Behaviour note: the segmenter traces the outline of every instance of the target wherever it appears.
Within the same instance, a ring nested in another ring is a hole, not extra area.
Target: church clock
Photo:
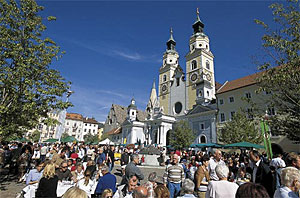
[[[163,85],[161,89],[163,94],[164,93],[167,91],[167,86],[165,85]]]
[[[198,75],[195,73],[193,73],[190,78],[192,82],[194,82],[198,79]]]
[[[206,75],[206,79],[209,81],[211,81],[211,75],[207,73]]]

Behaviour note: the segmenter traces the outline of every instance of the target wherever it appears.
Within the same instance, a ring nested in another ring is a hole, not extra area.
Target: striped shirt
[[[181,183],[184,179],[184,170],[181,164],[178,164],[174,165],[171,164],[167,165],[164,175],[164,183],[170,182],[173,183]]]

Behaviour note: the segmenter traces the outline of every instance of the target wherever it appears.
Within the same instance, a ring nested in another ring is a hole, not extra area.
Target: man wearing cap
[[[184,175],[184,170],[181,164],[178,163],[179,159],[179,157],[176,153],[175,155],[174,153],[172,163],[167,165],[166,168],[164,175],[164,185],[167,186],[170,192],[170,198],[173,198],[178,196],[180,192],[181,186],[181,184],[185,178]]]

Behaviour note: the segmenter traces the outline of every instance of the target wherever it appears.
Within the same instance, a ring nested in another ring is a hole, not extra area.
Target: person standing
[[[109,167],[105,165],[103,165],[101,169],[101,172],[103,176],[99,179],[95,192],[95,194],[102,194],[105,189],[112,189],[113,192],[116,192],[116,183],[117,181],[115,175],[111,174],[109,170]]]
[[[185,178],[184,175],[184,170],[181,164],[177,163],[179,162],[179,157],[176,153],[175,155],[174,153],[172,163],[167,165],[166,168],[164,175],[164,185],[167,186],[170,192],[170,198],[173,198],[178,196],[181,188],[181,184]]]
[[[107,161],[110,171],[112,171],[114,167],[114,157],[115,147],[113,146],[111,146],[109,152],[108,150],[108,155],[107,159],[109,159]]]
[[[138,179],[135,175],[131,175],[128,181],[129,182],[118,187],[117,191],[116,192],[113,197],[114,198],[133,198],[133,192],[135,188],[136,188],[139,180]]]
[[[210,181],[208,185],[206,194],[206,198],[234,198],[237,190],[239,186],[235,183],[231,182],[230,183],[227,179],[229,175],[229,169],[225,164],[221,164],[216,166],[215,171],[217,175],[219,178],[219,180],[215,181]]]
[[[198,168],[195,174],[195,181],[197,193],[199,198],[205,198],[205,194],[207,190],[208,183],[210,180],[210,178],[209,173],[207,168],[209,164],[209,160],[210,160],[208,155],[206,154],[202,157],[201,161],[202,165],[198,167]]]
[[[126,166],[129,162],[129,155],[128,150],[129,149],[125,148],[124,151],[121,156],[121,164],[122,172],[123,176],[125,174],[125,170]]]
[[[144,176],[140,169],[137,166],[137,165],[139,162],[139,156],[136,154],[132,154],[131,157],[131,162],[126,166],[125,171],[125,175],[124,180],[122,180],[121,184],[125,184],[128,183],[130,176],[134,175],[136,176],[138,180],[143,180],[144,178]]]
[[[210,176],[210,180],[214,181],[218,181],[219,179],[219,178],[216,173],[215,170],[216,166],[219,165],[225,165],[225,163],[222,159],[221,160],[222,154],[220,150],[214,150],[213,153],[213,157],[210,159],[208,168]]]
[[[253,183],[255,183],[260,184],[264,186],[268,192],[270,197],[274,197],[273,196],[275,190],[273,188],[273,182],[274,184],[272,173],[268,165],[262,160],[260,155],[258,151],[254,150],[252,151],[250,151],[249,155],[250,159],[252,162],[252,175],[251,179]]]

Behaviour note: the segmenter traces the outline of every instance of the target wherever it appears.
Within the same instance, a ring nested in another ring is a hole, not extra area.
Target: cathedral
[[[131,104],[127,107],[122,107],[127,114],[124,119],[118,121],[113,117],[117,108],[113,105],[108,117],[111,126],[107,126],[112,130],[108,133],[119,137],[113,141],[124,143],[134,143],[139,142],[147,144],[154,144],[162,146],[167,146],[170,132],[175,122],[182,120],[187,120],[196,137],[194,143],[214,143],[217,141],[216,132],[216,120],[217,114],[216,95],[216,88],[220,85],[216,85],[214,73],[214,58],[213,54],[210,50],[209,40],[208,36],[204,33],[204,24],[200,19],[198,9],[196,20],[192,26],[193,32],[189,40],[189,50],[186,56],[186,73],[184,73],[182,68],[179,64],[179,55],[176,49],[176,42],[174,38],[172,28],[170,32],[170,37],[166,44],[166,50],[163,55],[163,59],[162,64],[159,69],[159,84],[157,93],[155,82],[153,84],[150,95],[149,101],[146,108],[146,112],[142,112],[137,110],[134,99],[131,100]],[[115,119],[115,123],[111,122]]]

